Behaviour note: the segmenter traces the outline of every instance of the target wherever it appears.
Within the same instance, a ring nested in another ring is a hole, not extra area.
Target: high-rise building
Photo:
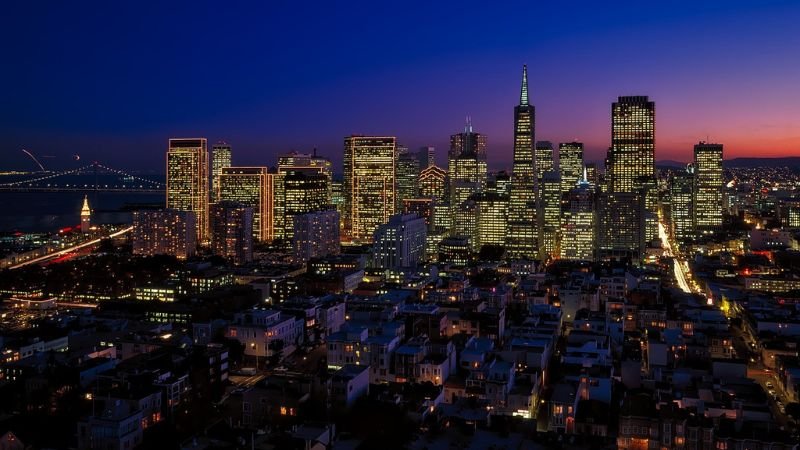
[[[558,172],[554,171],[545,172],[539,185],[540,199],[540,212],[539,216],[540,232],[540,258],[544,260],[551,258],[558,258],[560,254],[561,220],[562,209],[561,204],[562,199],[561,182]]]
[[[594,260],[596,224],[594,189],[588,181],[584,171],[584,176],[566,195],[566,199],[564,210],[562,230],[563,239],[560,248],[561,258],[575,260]]]
[[[722,163],[723,157],[723,145],[701,142],[694,146],[695,187],[694,192],[694,221],[695,229],[700,233],[712,233],[722,225],[723,194],[724,183]]]
[[[80,214],[81,224],[80,228],[82,233],[89,233],[91,226],[91,210],[89,206],[88,199],[88,195],[85,195],[84,198],[83,203]]]
[[[233,201],[253,209],[253,238],[256,242],[263,241],[269,242],[275,239],[274,224],[275,211],[274,206],[273,183],[274,174],[269,174],[266,167],[226,167],[221,170],[218,181],[219,201]]]
[[[378,226],[387,222],[394,213],[396,205],[395,198],[395,163],[396,137],[351,136],[344,139],[344,160],[345,224],[346,236],[353,241],[367,242],[371,241]]]
[[[486,157],[487,145],[487,136],[474,132],[470,119],[468,119],[463,133],[451,135],[450,144],[448,174],[450,191],[449,196],[450,205],[455,208],[462,202],[467,200],[473,193],[483,191],[486,185],[487,169]]]
[[[379,225],[375,231],[373,248],[372,263],[373,267],[392,269],[414,268],[422,261],[425,256],[427,229],[424,219],[412,214],[398,214],[391,217],[388,223]]]
[[[598,168],[598,163],[585,163],[585,167],[587,172],[587,179],[589,183],[598,188],[600,184],[600,175]]]
[[[554,150],[552,142],[548,141],[536,141],[534,151],[536,167],[537,181],[542,180],[545,173],[555,170]]]
[[[424,146],[426,147],[421,147],[417,154],[419,162],[419,169],[423,170],[436,164],[435,159],[435,147],[429,146]]]
[[[418,155],[409,152],[407,148],[398,146],[397,152],[396,173],[397,192],[396,197],[398,204],[398,210],[402,207],[403,201],[407,199],[417,198],[418,194],[418,180],[420,172],[419,170],[420,166],[419,162]]]
[[[228,260],[235,265],[242,265],[252,261],[253,257],[253,208],[236,202],[228,201],[221,201],[210,205],[209,221],[211,240],[211,248],[214,253]]]
[[[339,226],[340,218],[338,211],[330,209],[301,214],[294,216],[293,244],[295,260],[299,262],[306,262],[313,258],[339,254],[340,250],[340,230]]]
[[[519,104],[514,109],[514,133],[513,166],[509,200],[508,225],[506,244],[509,257],[514,258],[536,258],[538,252],[537,245],[538,228],[536,215],[537,203],[536,195],[537,187],[537,176],[534,150],[535,136],[535,107],[529,103],[527,75],[527,65],[523,69]]]
[[[134,254],[150,256],[160,254],[171,255],[181,259],[189,258],[195,254],[197,243],[197,238],[195,214],[193,211],[161,210],[144,210],[133,212],[133,221],[132,244]]]
[[[328,176],[322,173],[296,172],[292,170],[285,173],[283,178],[284,188],[284,239],[292,239],[294,232],[294,216],[301,214],[329,209],[330,205],[328,193]]]
[[[222,173],[222,169],[228,167],[232,166],[232,147],[228,144],[224,142],[219,142],[212,146],[212,167],[211,190],[211,201],[214,202],[219,201],[219,178]]]
[[[559,165],[562,187],[562,193],[567,193],[576,187],[583,174],[584,164],[584,156],[583,143],[577,142],[559,143]]]
[[[479,252],[482,247],[487,245],[498,246],[505,246],[508,232],[509,200],[508,196],[492,192],[475,193],[470,199],[476,204],[476,226],[474,238],[474,246]]]
[[[403,201],[402,214],[414,214],[424,219],[429,230],[433,230],[435,222],[435,215],[434,200],[430,198],[418,198],[414,199],[407,199]]]
[[[327,179],[328,198],[325,204],[332,204],[333,176],[333,170],[331,161],[324,157],[318,156],[315,148],[313,154],[304,154],[294,151],[279,156],[277,170],[278,174],[285,174],[289,172],[298,172],[324,175]]]
[[[606,184],[603,188],[609,195],[603,196],[601,204],[611,211],[601,211],[599,227],[612,226],[604,231],[610,234],[601,238],[601,258],[611,255],[626,256],[636,263],[643,254],[645,243],[657,237],[657,187],[655,167],[655,104],[645,96],[620,97],[612,105],[612,142],[606,161]],[[628,220],[621,221],[622,215],[614,215],[623,211],[627,211]],[[644,210],[637,209],[640,203],[644,205]]]
[[[203,243],[207,241],[208,233],[209,176],[208,171],[208,159],[207,140],[203,138],[192,138],[190,139],[170,139],[167,153],[166,202],[166,208],[181,211],[191,211],[195,213],[197,228],[197,236],[198,242]]]
[[[694,237],[694,188],[695,184],[694,177],[694,165],[689,165],[686,171],[676,171],[672,176],[669,183],[669,208],[667,212],[670,226],[669,230],[674,240],[679,243]]]
[[[477,215],[478,211],[476,202],[470,198],[451,208],[452,213],[451,222],[451,236],[459,236],[467,238],[472,251],[477,252],[479,251],[477,236]]]
[[[420,174],[418,182],[419,190],[419,197],[424,198],[430,198],[435,200],[437,204],[446,203],[448,199],[447,186],[447,172],[438,166],[432,165],[422,170]]]

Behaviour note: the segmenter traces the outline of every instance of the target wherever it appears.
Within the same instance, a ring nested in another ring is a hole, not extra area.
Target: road
[[[693,292],[689,285],[685,271],[687,270],[679,259],[675,257],[666,229],[662,222],[659,222],[658,227],[658,232],[662,243],[662,247],[664,250],[664,256],[671,257],[673,258],[673,269],[675,278],[678,285],[681,290],[687,293],[691,293]]]
[[[87,247],[99,244],[104,239],[118,237],[133,230],[133,226],[131,226],[98,238],[92,239],[88,241],[68,247],[49,254],[26,261],[9,267],[11,270],[23,267],[32,264],[40,263]]]

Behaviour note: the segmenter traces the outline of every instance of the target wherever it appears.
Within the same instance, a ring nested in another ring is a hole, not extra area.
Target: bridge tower
[[[88,195],[85,195],[80,215],[81,219],[81,233],[87,233],[90,231],[91,221],[91,211],[89,205],[88,199]]]

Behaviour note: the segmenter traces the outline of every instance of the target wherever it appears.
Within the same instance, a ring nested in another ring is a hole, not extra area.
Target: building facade
[[[132,245],[134,254],[149,256],[161,254],[171,255],[181,259],[189,258],[195,254],[197,244],[196,225],[196,217],[194,212],[190,211],[164,210],[145,210],[133,212],[133,224]]]
[[[346,238],[352,241],[361,242],[371,241],[378,226],[387,222],[394,213],[396,206],[395,197],[396,193],[395,170],[396,137],[348,136],[344,142],[344,172],[343,187],[345,195],[345,222]]]
[[[208,237],[208,226],[209,184],[207,140],[203,138],[191,138],[189,139],[169,139],[166,163],[167,176],[166,181],[166,208],[182,211],[193,211],[196,217],[197,239],[200,243],[206,242]]]

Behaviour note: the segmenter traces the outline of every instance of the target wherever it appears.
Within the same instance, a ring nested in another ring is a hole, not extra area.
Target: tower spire
[[[520,103],[521,106],[526,106],[529,104],[528,93],[527,69],[526,63],[523,67],[522,84],[521,86]]]

